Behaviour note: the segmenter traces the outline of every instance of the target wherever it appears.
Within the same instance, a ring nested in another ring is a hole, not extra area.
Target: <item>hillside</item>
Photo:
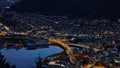
[[[120,8],[120,3],[119,5],[120,1],[118,0],[113,1],[115,0],[21,0],[21,1],[12,6],[10,10],[12,10],[22,12],[41,12],[43,14],[47,14],[62,15],[70,15],[75,16],[90,17],[91,19],[91,17],[95,18],[93,17],[98,18],[116,18],[120,17],[120,13],[119,13],[120,11],[119,6]]]

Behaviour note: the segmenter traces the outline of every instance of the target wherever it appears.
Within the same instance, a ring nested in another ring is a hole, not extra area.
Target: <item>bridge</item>
[[[73,46],[85,48],[89,49],[90,47],[88,45],[78,44],[68,43],[64,42],[60,39],[59,38],[57,39],[53,38],[49,38],[48,40],[50,44],[59,44],[59,46],[65,49],[68,56],[70,60],[74,65],[77,61],[74,54],[73,53],[73,52],[69,46]],[[94,61],[96,60],[92,59],[93,62],[96,62]],[[97,48],[92,48],[93,50]],[[90,58],[90,57],[89,56],[89,58]]]
[[[70,59],[70,60],[74,65],[77,61],[71,49],[68,45],[68,44],[63,42],[59,39],[49,38],[51,39],[48,39],[50,44],[53,43],[61,44],[59,45],[61,46],[65,49],[67,54]]]
[[[80,44],[68,43],[69,47],[70,46],[80,47],[88,49],[91,48],[87,45]]]

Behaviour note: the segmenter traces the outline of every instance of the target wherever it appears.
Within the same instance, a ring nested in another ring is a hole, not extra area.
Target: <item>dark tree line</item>
[[[15,65],[11,65],[7,62],[6,61],[6,60],[2,54],[0,52],[0,68],[16,68],[16,66]]]

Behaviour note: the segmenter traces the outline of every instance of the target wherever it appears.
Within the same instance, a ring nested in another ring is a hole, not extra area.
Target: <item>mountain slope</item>
[[[51,14],[56,14],[54,15],[59,14],[57,15],[61,14],[72,15],[80,16],[84,16],[84,17],[86,16],[89,17],[87,16],[92,17],[104,17],[109,18],[120,17],[120,13],[119,13],[120,11],[119,6],[120,8],[120,3],[119,5],[120,1],[118,0],[113,1],[115,0],[21,0],[21,1],[12,6],[10,10],[12,10],[22,12],[39,12]]]

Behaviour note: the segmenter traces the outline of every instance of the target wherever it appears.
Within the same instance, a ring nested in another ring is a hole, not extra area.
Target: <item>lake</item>
[[[10,65],[14,65],[13,64],[18,68],[31,68],[36,66],[35,62],[37,61],[39,56],[44,57],[45,57],[55,54],[59,53],[63,51],[63,49],[57,46],[50,46],[47,48],[43,48],[32,50],[28,50],[25,48],[17,49],[19,50],[13,49],[7,49],[5,48],[0,50],[1,53],[3,53],[1,54],[5,56],[6,60],[6,61],[10,63]]]

